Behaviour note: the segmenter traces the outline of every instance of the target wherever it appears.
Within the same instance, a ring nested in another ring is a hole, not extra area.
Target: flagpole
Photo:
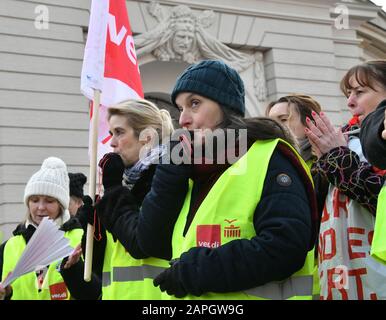
[[[97,165],[97,151],[98,123],[99,115],[100,97],[101,91],[94,89],[94,93],[92,115],[91,135],[90,166],[89,177],[90,181],[89,186],[89,195],[93,201],[95,201],[96,187]],[[92,267],[94,227],[93,225],[87,224],[86,244],[85,261],[84,276],[84,280],[88,282],[91,280]]]
[[[113,151],[102,142],[108,133],[106,120],[101,111],[100,104],[107,107],[127,99],[143,97],[143,90],[139,72],[137,58],[135,54],[133,38],[127,12],[125,0],[91,0],[89,27],[81,76],[81,91],[89,100],[93,99],[93,114],[90,124],[90,132],[89,153],[90,157],[89,190],[90,197],[95,202],[98,147],[104,153]],[[84,281],[91,281],[94,233],[94,227],[88,224],[86,238]],[[102,121],[97,120],[101,115]],[[130,56],[127,54],[130,47]]]

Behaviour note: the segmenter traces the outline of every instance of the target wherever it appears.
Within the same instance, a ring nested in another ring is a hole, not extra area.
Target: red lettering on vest
[[[198,225],[196,229],[196,246],[199,247],[216,248],[220,246],[221,244],[221,226],[219,225]]]
[[[67,288],[64,282],[60,282],[49,286],[50,293],[51,297],[51,300],[63,300],[67,299],[68,295],[67,292]]]
[[[374,230],[371,230],[368,234],[368,242],[370,246],[371,246],[373,238],[374,232]]]
[[[347,292],[345,288],[347,284],[347,273],[341,268],[333,268],[327,270],[327,283],[328,293],[327,300],[332,300],[332,289],[336,289],[341,293],[342,299],[343,300],[348,300],[348,297]],[[338,275],[335,278],[334,275]]]
[[[364,235],[366,230],[362,228],[350,227],[348,228],[347,229],[348,244],[349,258],[352,259],[363,258],[366,256],[365,252],[353,252],[353,247],[356,246],[361,247],[363,242],[362,240],[358,239],[351,239],[351,234],[357,234]]]
[[[357,300],[363,300],[364,298],[363,287],[361,279],[361,275],[363,275],[367,274],[367,270],[365,268],[361,268],[359,269],[355,269],[349,270],[349,276],[355,276],[356,283],[357,289]]]
[[[371,293],[370,296],[370,300],[378,300],[377,297],[376,293]]]
[[[325,222],[329,220],[330,214],[328,213],[326,205],[325,205],[323,209],[321,220],[321,223]]]
[[[347,201],[347,197],[343,194],[341,194],[339,190],[336,188],[334,188],[333,194],[332,199],[333,197],[333,206],[334,216],[335,218],[339,218],[340,216],[340,209],[342,209],[346,214],[346,219],[348,216]]]
[[[334,229],[332,228],[331,228],[327,230],[323,232],[324,233],[319,236],[319,244],[318,248],[319,256],[319,262],[321,263],[322,261],[332,259],[336,254],[336,234]],[[327,248],[329,247],[329,251],[327,251],[328,249]]]

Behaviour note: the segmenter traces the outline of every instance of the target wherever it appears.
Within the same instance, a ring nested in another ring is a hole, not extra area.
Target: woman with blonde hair
[[[69,206],[69,179],[66,165],[61,159],[54,157],[48,157],[42,164],[40,169],[31,176],[25,188],[24,195],[24,202],[27,208],[27,215],[25,221],[19,224],[13,232],[13,236],[0,246],[0,278],[3,282],[9,272],[13,271],[25,248],[31,238],[42,221],[45,216],[51,219],[65,232],[65,237],[70,240],[70,244],[74,247],[80,243],[83,232],[78,222],[74,219],[72,219],[68,210]],[[12,283],[12,287],[2,288],[0,282],[0,298],[19,300],[66,300],[74,297],[70,293],[61,275],[58,271],[66,266],[66,259],[51,264],[47,266],[43,266],[38,270],[26,274],[18,278]]]
[[[106,204],[109,200],[115,203],[118,190],[124,189],[126,197],[130,198],[130,205],[127,209],[138,211],[145,196],[149,192],[155,169],[160,159],[165,152],[166,148],[161,142],[172,134],[174,129],[169,112],[165,110],[161,110],[152,102],[142,99],[132,99],[109,107],[107,116],[110,129],[111,138],[110,142],[113,152],[107,154],[98,162],[102,172],[102,181],[104,189],[104,195],[96,205],[98,217],[94,217],[94,208],[89,197],[84,198],[85,204],[80,214],[84,227],[87,222],[95,226],[95,238],[102,240],[94,241],[93,272],[92,283],[99,283],[97,291],[95,285],[87,284],[79,285],[83,272],[83,262],[78,262],[70,268],[65,270],[68,282],[72,283],[71,289],[75,292],[80,292],[82,299],[94,299],[102,297],[102,299],[158,299],[162,296],[160,290],[152,285],[153,276],[169,265],[165,260],[145,257],[139,248],[131,246],[133,237],[135,237],[137,221],[133,221],[120,212],[112,212]]]

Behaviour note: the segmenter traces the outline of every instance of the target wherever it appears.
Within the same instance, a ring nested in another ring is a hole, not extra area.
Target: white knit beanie
[[[25,188],[24,199],[25,204],[28,206],[28,200],[31,195],[43,195],[52,197],[58,200],[65,210],[67,210],[69,206],[69,179],[66,164],[61,159],[54,157],[50,157],[45,159],[39,171],[32,175]]]

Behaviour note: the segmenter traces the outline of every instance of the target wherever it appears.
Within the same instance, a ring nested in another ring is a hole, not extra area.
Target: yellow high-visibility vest
[[[236,239],[250,239],[256,235],[253,220],[255,210],[260,200],[270,159],[278,143],[284,143],[297,155],[312,184],[312,179],[308,167],[298,153],[287,143],[279,139],[274,140],[256,141],[246,154],[222,174],[211,189],[197,211],[187,233],[183,236],[184,229],[189,211],[192,186],[192,181],[183,207],[175,226],[173,234],[173,258],[177,258],[193,247],[201,246],[214,248]],[[308,254],[304,265],[300,270],[284,281],[272,282],[240,292],[220,293],[207,292],[199,297],[188,295],[184,299],[312,299],[313,288],[314,250],[310,250]],[[162,298],[172,298],[165,294]]]
[[[386,183],[385,183],[378,197],[376,217],[375,222],[374,233],[371,248],[371,255],[378,261],[386,265],[386,204]]]
[[[31,272],[24,275],[15,280],[12,284],[13,293],[11,299],[16,300],[67,300],[71,298],[71,296],[59,271],[59,269],[62,259],[49,265],[47,272],[40,290],[38,288],[37,277],[35,272]],[[12,236],[7,242],[4,249],[3,270],[2,276],[4,280],[8,273],[14,269],[26,246],[26,242],[22,235]],[[67,231],[64,236],[70,240],[70,244],[73,248],[80,243],[83,233],[83,229],[72,229],[74,230]]]
[[[102,300],[157,300],[161,299],[161,290],[153,285],[153,279],[169,266],[168,261],[156,258],[138,259],[133,258],[126,250],[119,241],[114,241],[111,233],[106,232],[107,238],[106,245],[103,268],[102,285]]]

